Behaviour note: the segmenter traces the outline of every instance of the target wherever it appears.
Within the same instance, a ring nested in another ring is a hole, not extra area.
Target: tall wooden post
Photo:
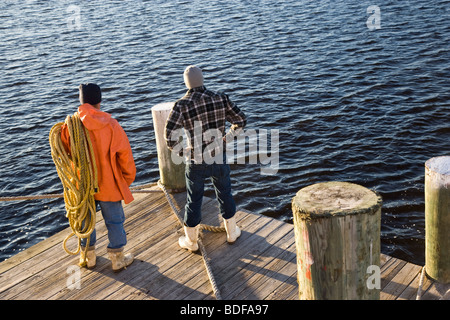
[[[442,156],[430,159],[425,164],[425,269],[428,276],[441,283],[450,283],[450,156]]]
[[[380,299],[380,251],[381,197],[371,190],[355,184],[343,182],[326,182],[312,185],[301,189],[292,200],[292,205],[297,253],[297,259],[299,294],[299,299],[316,300]]]
[[[164,137],[165,125],[174,104],[173,102],[171,103],[164,103],[156,105],[151,109],[152,113],[155,135],[158,156],[158,160],[161,182],[168,190],[173,192],[184,191],[186,186],[185,183],[185,164],[180,157],[175,164],[172,158],[172,153],[168,148]]]

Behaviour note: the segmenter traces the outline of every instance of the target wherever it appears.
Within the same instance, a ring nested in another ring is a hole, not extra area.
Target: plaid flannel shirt
[[[214,141],[220,130],[221,138],[225,136],[225,126],[227,121],[232,124],[230,130],[226,135],[226,140],[230,141],[232,137],[238,134],[246,126],[246,116],[229,98],[226,94],[212,92],[203,86],[188,90],[185,96],[176,102],[167,120],[165,130],[165,139],[168,147],[172,150],[179,142],[179,129],[184,128],[188,134],[187,147],[190,152],[191,159],[195,160],[200,158],[195,156],[194,152],[204,152],[205,148]],[[204,133],[212,129],[216,134],[212,136]],[[195,148],[201,145],[201,151]]]

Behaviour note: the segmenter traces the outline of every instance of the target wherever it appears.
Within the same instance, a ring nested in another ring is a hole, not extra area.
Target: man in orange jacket
[[[79,96],[81,104],[78,109],[79,116],[84,126],[88,131],[93,147],[98,173],[98,184],[99,190],[94,197],[101,210],[108,232],[109,243],[107,249],[114,271],[119,271],[132,263],[134,258],[132,254],[124,255],[123,250],[127,242],[126,234],[123,226],[125,219],[121,201],[123,200],[126,204],[134,200],[129,187],[136,177],[136,169],[131,149],[127,135],[118,122],[107,113],[100,110],[101,96],[101,88],[95,84],[89,83],[79,85]],[[95,229],[90,236],[89,247],[84,258],[85,251],[81,250],[81,261],[87,260],[87,268],[95,268],[96,260],[95,248],[96,238]],[[63,125],[61,129],[61,139],[66,150],[70,155],[70,138],[67,126]],[[86,239],[82,239],[82,250],[86,245]]]

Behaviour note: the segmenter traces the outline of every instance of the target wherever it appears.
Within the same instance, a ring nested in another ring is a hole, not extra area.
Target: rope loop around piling
[[[199,249],[202,255],[208,277],[211,283],[213,290],[215,296],[217,300],[222,300],[221,294],[214,277],[207,252],[200,237],[198,240]],[[172,210],[182,227],[184,223],[181,215],[181,210],[177,209],[177,208],[172,199],[169,193],[163,184],[158,180],[158,185],[163,191]],[[208,230],[215,232],[222,232],[226,229],[219,227],[215,227],[204,225],[200,225],[200,229]]]

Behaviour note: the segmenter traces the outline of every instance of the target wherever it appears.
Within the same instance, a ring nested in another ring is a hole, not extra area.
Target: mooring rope
[[[16,201],[35,200],[43,199],[58,198],[63,198],[64,196],[64,194],[45,194],[41,195],[21,196],[4,197],[0,197],[0,201]]]
[[[180,210],[178,210],[165,186],[159,180],[155,183],[146,184],[129,188],[134,193],[142,193],[163,192],[173,212],[182,226],[184,225]],[[80,239],[83,237],[88,237],[93,229],[93,224],[89,227],[84,229],[84,234],[80,234],[81,230],[73,231],[63,242],[63,246],[66,252],[70,254],[77,254],[80,250]],[[221,294],[214,277],[207,252],[200,236],[198,240],[199,248],[203,259],[207,274],[212,286],[214,294],[217,300],[222,300]],[[65,194],[45,194],[41,195],[24,196],[4,197],[0,197],[0,201],[12,201],[33,200],[55,198],[65,198]],[[76,251],[72,252],[67,249],[66,244],[67,240],[75,234],[79,237],[78,247]],[[226,231],[224,227],[213,226],[204,224],[199,224],[200,231],[205,230],[213,232],[224,232]],[[159,186],[160,190],[148,190],[149,187]],[[61,123],[53,129],[59,133]],[[91,222],[95,220],[95,216],[91,217]],[[56,164],[62,160],[58,160],[54,163]],[[52,143],[56,146],[56,143],[50,142]],[[56,135],[52,133],[54,137]],[[62,179],[63,182],[66,179]]]
[[[4,197],[0,197],[0,201],[15,201],[36,200],[44,199],[59,198],[64,198],[64,193],[59,193],[61,194],[48,194],[36,195],[18,196]],[[133,187],[130,187],[130,190],[134,193],[142,193],[163,192],[160,190],[140,190],[142,189],[146,189],[157,185],[157,183],[148,183],[150,184],[146,184]]]
[[[423,284],[425,273],[425,266],[423,266],[421,273],[419,284],[418,291],[417,290],[416,300],[420,300],[422,295],[422,290]]]
[[[214,294],[217,300],[222,300],[221,294],[214,277],[207,253],[202,241],[199,236],[198,243],[200,249],[207,273],[213,289]],[[158,185],[164,193],[172,210],[180,223],[182,227],[184,223],[181,214],[180,210],[177,209],[164,185],[158,180]],[[214,227],[201,224],[200,226],[200,230],[207,230],[215,232],[221,232],[226,230],[220,227]]]

